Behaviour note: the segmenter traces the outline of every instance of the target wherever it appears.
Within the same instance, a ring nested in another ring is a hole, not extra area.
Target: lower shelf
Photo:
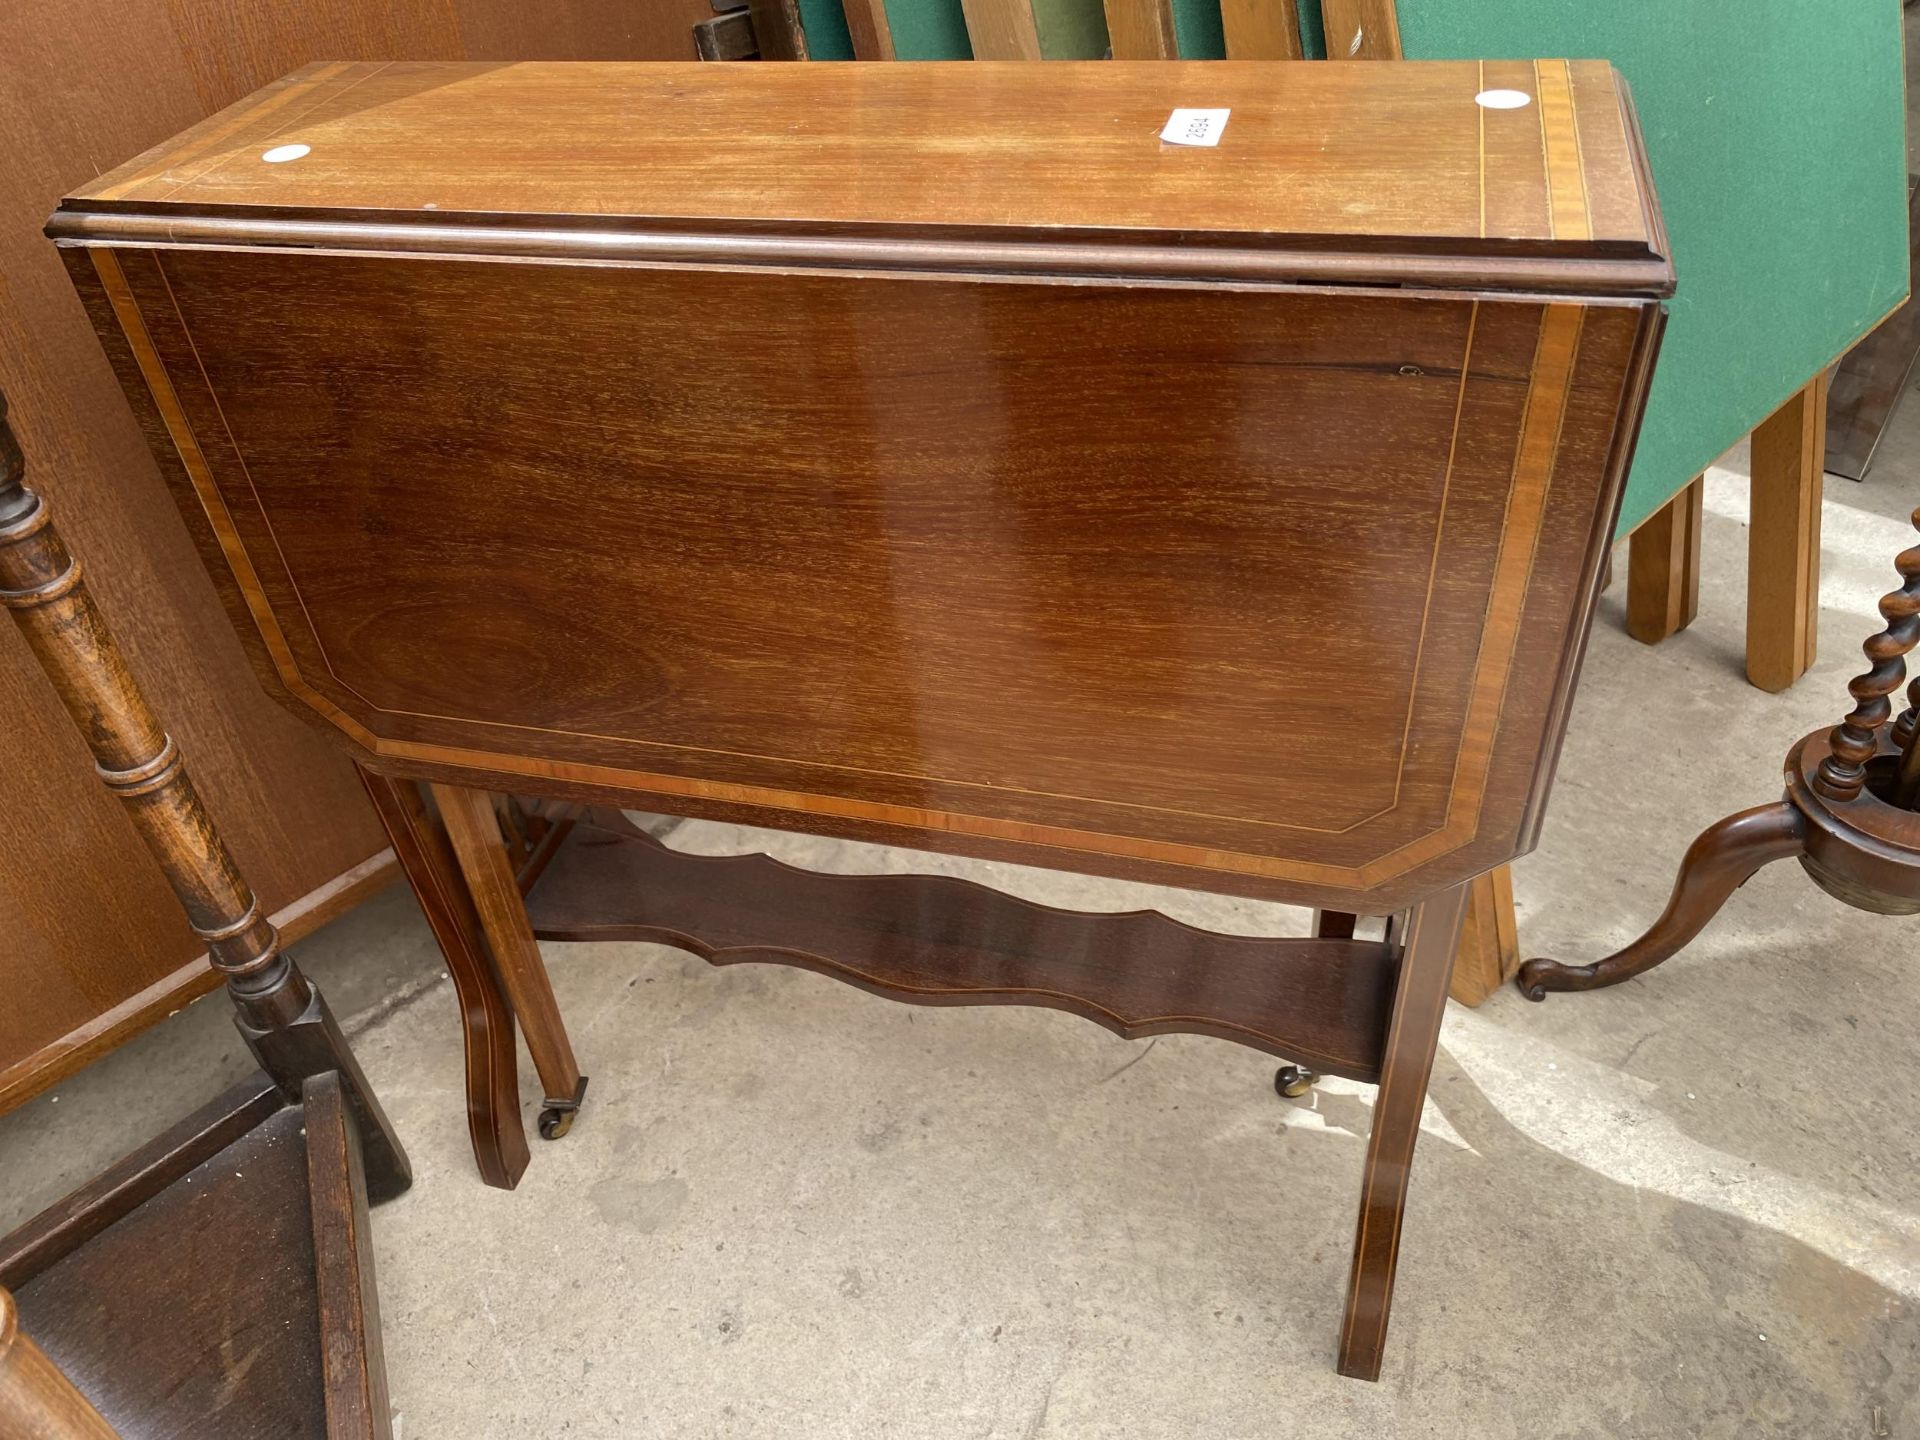
[[[809,969],[892,999],[928,1005],[1014,1004],[1044,1006],[1078,1014],[1128,1038],[1168,1033],[1197,1033],[1233,1041],[1346,1078],[1377,1082],[1398,961],[1387,943],[1309,938],[1256,938],[1208,933],[1152,911],[1100,915],[1055,909],[949,876],[834,876],[797,869],[763,855],[708,857],[680,853],[611,817],[599,816],[576,825],[525,898],[535,934],[547,940],[645,940],[685,949],[715,964],[769,961]]]

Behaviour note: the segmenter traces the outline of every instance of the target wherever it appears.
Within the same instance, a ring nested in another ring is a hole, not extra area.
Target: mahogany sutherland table
[[[1198,1031],[1378,1086],[1339,1365],[1351,1376],[1378,1374],[1407,1178],[1467,882],[1531,848],[1548,789],[1672,277],[1625,86],[1604,62],[1377,65],[1120,63],[838,66],[316,64],[69,197],[49,225],[267,684],[350,746],[446,952],[468,1022],[469,1118],[484,1175],[511,1186],[527,1161],[512,1071],[517,1017],[550,1098],[543,1130],[563,1133],[584,1087],[534,937],[644,935],[709,957],[798,963],[901,1000],[1060,1006],[1128,1035]],[[846,878],[674,854],[617,820],[628,804],[1319,906],[1316,939],[1211,936],[1153,914],[1083,917],[932,877]],[[608,807],[509,853],[496,794]],[[1176,106],[1230,111],[1217,146],[1174,146],[1158,138]],[[1383,940],[1353,939],[1353,914],[1399,916]]]

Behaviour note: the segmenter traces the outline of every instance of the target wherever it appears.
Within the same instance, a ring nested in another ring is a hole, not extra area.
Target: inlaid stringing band
[[[1535,61],[1536,91],[1541,129],[1551,236],[1560,240],[1591,240],[1592,222],[1577,131],[1570,68],[1567,60]]]

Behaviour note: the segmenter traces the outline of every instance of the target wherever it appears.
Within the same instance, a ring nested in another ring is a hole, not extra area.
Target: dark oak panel
[[[147,1201],[134,1216],[103,1232],[15,1290],[21,1311],[47,1353],[111,1422],[143,1437],[193,1437],[206,1433],[208,1417],[230,1408],[254,1418],[250,1433],[264,1437],[326,1436],[319,1316],[312,1289],[314,1259],[300,1106],[278,1110]],[[177,1308],[163,1325],[145,1307],[114,1305],[111,1296],[133,1289],[177,1297]]]

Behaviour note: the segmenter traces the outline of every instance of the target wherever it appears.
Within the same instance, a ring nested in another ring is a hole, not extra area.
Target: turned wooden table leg
[[[377,1202],[406,1190],[412,1175],[404,1152],[321,996],[286,952],[207,814],[178,748],[149,709],[84,581],[81,564],[66,550],[43,499],[24,484],[24,460],[5,420],[5,399],[0,396],[0,596],[92,752],[99,778],[117,798],[164,874],[227,988],[240,1032],[259,1062],[289,1099],[299,1101],[307,1077],[338,1070],[360,1126],[370,1197]]]
[[[1362,1184],[1362,1195],[1338,1359],[1339,1372],[1353,1378],[1377,1380],[1387,1331],[1406,1194],[1428,1080],[1436,1050],[1458,938],[1470,888],[1463,884],[1421,903],[1410,918],[1388,1031],[1384,1064],[1374,1106]]]
[[[1828,379],[1824,371],[1753,431],[1751,450],[1751,497],[1747,633],[1747,672],[1751,683],[1764,690],[1781,691],[1792,685],[1813,663],[1817,654],[1821,528]]]
[[[1750,876],[1771,861],[1798,854],[1802,848],[1806,825],[1800,811],[1784,800],[1737,813],[1712,825],[1696,839],[1685,854],[1667,907],[1645,934],[1623,949],[1591,965],[1571,966],[1546,958],[1528,960],[1520,969],[1517,983],[1529,999],[1542,1000],[1547,992],[1591,990],[1619,983],[1661,964],[1694,938]]]
[[[11,1293],[0,1287],[0,1435],[9,1440],[119,1440],[119,1434],[20,1327],[17,1309]]]
[[[539,1126],[543,1138],[557,1139],[569,1132],[588,1083],[579,1070],[507,853],[491,794],[467,787],[435,783],[432,792],[503,984],[521,1026],[547,1098]]]
[[[489,956],[480,922],[448,839],[427,809],[415,782],[391,779],[363,769],[360,775],[444,956],[463,1018],[468,1126],[476,1162],[485,1183],[499,1188],[514,1189],[528,1162],[529,1152],[520,1110],[514,1013]]]

